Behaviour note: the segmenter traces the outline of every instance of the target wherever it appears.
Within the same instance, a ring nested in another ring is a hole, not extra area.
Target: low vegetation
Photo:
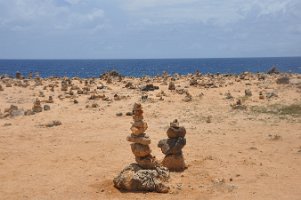
[[[301,103],[297,103],[289,105],[275,104],[266,107],[264,106],[255,106],[251,107],[251,110],[256,113],[262,113],[280,115],[289,115],[299,117],[301,117]]]

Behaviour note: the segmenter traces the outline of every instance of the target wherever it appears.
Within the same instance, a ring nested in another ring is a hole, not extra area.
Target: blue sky
[[[258,57],[281,56],[301,56],[301,0],[0,0],[0,58],[35,58],[39,59],[48,58],[98,58],[102,59],[109,58],[196,58],[219,57]]]

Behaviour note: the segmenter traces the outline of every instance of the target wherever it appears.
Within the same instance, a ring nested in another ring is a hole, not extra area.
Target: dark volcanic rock
[[[169,187],[165,184],[169,177],[169,170],[164,167],[157,167],[153,169],[147,169],[147,170],[140,167],[140,166],[136,164],[132,164],[123,169],[122,171],[118,176],[114,178],[113,182],[115,187],[121,190],[132,191],[134,192],[139,191],[153,192],[166,193],[169,191]]]
[[[160,148],[161,148],[162,153],[166,155],[176,154],[180,154],[182,153],[182,149],[186,144],[186,139],[182,137],[178,137],[180,138],[170,139],[164,139],[159,141],[158,146]]]

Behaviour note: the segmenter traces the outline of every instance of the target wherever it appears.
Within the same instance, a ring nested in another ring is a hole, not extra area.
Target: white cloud
[[[133,17],[140,18],[142,23],[156,24],[193,23],[200,23],[216,25],[225,25],[238,22],[239,21],[245,19],[249,12],[256,8],[259,10],[257,14],[258,16],[274,14],[280,12],[286,12],[286,8],[292,0],[229,0],[225,1],[211,0],[164,0],[166,1],[158,0],[124,0],[124,9]]]
[[[41,30],[42,29],[51,29],[64,30],[71,29],[92,28],[99,27],[99,25],[104,23],[105,15],[103,9],[91,7],[87,9],[81,9],[79,5],[79,7],[73,7],[83,1],[79,0],[66,0],[67,3],[72,4],[72,7],[67,4],[63,6],[60,4],[59,5],[57,0],[16,0],[4,1],[0,0],[0,27],[7,29],[14,30],[24,30],[36,28]],[[59,1],[61,3],[64,1]]]

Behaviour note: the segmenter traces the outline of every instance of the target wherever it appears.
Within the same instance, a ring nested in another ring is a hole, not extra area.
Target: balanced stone
[[[181,154],[176,154],[174,155],[169,155],[165,156],[165,157],[162,162],[162,164],[163,166],[168,168],[169,170],[176,171],[182,171],[186,169],[186,166],[183,155]]]
[[[183,127],[169,127],[169,129],[167,131],[167,136],[170,138],[172,138],[185,137],[186,133],[186,129]]]
[[[151,156],[153,155],[149,155],[145,157],[135,157],[135,159],[138,165],[143,168],[146,169],[153,169],[157,166],[159,166],[159,164],[156,160],[155,157]]]
[[[138,143],[144,145],[149,145],[151,142],[150,138],[147,136],[141,135],[143,136],[137,136],[133,134],[132,135],[127,137],[127,139],[126,137],[127,141],[135,143]]]
[[[137,113],[132,113],[134,121],[140,121],[144,119],[143,116],[144,115],[134,115]]]
[[[143,121],[143,112],[141,104],[135,103],[131,113],[133,116],[134,121],[131,128],[132,134],[126,138],[128,142],[132,142],[131,147],[132,153],[134,154],[136,163],[130,165],[123,170],[113,181],[116,188],[129,191],[148,191],[163,192],[165,193],[169,191],[169,189],[164,183],[169,177],[169,173],[168,169],[160,166],[155,157],[151,155],[151,150],[149,146],[151,142],[150,138],[145,133],[148,127],[147,123]]]
[[[133,154],[137,157],[145,157],[149,155],[150,155],[151,151],[149,146],[147,145],[140,144],[138,143],[133,143],[132,145],[131,143],[131,147]]]
[[[130,129],[131,129],[132,133],[132,134],[136,135],[140,135],[144,133],[145,133],[145,132],[147,129],[148,127],[146,122],[142,127],[137,127],[133,125],[132,126]]]
[[[180,138],[170,139],[164,139],[159,141],[158,146],[160,148],[161,148],[162,153],[166,155],[176,154],[180,154],[182,153],[182,149],[186,144],[186,139],[182,137],[178,137]]]

